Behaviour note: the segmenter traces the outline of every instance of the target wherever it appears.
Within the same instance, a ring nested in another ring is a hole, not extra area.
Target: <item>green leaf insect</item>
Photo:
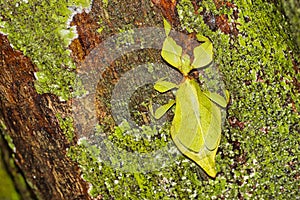
[[[161,55],[165,61],[166,61],[171,65],[176,68],[183,73],[184,76],[187,76],[189,72],[193,69],[199,69],[206,66],[210,63],[212,62],[213,56],[213,48],[212,44],[209,39],[199,34],[196,35],[198,41],[202,43],[199,46],[195,47],[193,51],[194,59],[192,63],[190,65],[190,57],[186,54],[182,54],[182,47],[176,44],[175,40],[172,38],[168,36],[170,31],[170,25],[165,19],[164,21],[165,26],[165,30],[167,37],[163,44]]]
[[[221,136],[221,112],[218,106],[211,101],[202,91],[198,83],[194,80],[186,79],[180,86],[176,94],[176,102],[175,113],[171,129],[171,135],[174,142],[180,151],[185,155],[194,161],[204,169],[208,175],[214,178],[216,174],[215,167],[215,157]]]
[[[175,103],[175,102],[174,100],[170,100],[169,103],[166,104],[160,107],[156,110],[154,115],[156,119],[160,119]]]
[[[162,92],[160,93],[166,92],[170,90],[179,87],[174,83],[171,82],[160,80],[159,81],[158,80],[154,86],[154,90],[155,89],[160,92]]]
[[[163,19],[164,23],[164,27],[165,31],[167,37],[168,36],[170,32],[172,27],[171,26],[167,20],[165,19]]]
[[[191,70],[204,67],[212,62],[213,54],[213,49],[212,44],[209,39],[199,34],[197,35],[197,39],[201,42],[199,46],[195,47],[193,51],[194,55],[194,59],[191,63],[190,58],[187,54],[182,55],[182,48],[170,37],[168,35],[170,31],[170,24],[169,26],[165,20],[165,28],[167,37],[164,41],[161,54],[164,60],[177,69],[183,74],[184,80],[178,85],[162,80],[157,81],[153,88],[162,93],[177,88],[175,100],[175,114],[172,122],[171,131],[171,137],[178,149],[186,156],[192,160],[202,168],[209,176],[214,177],[216,176],[215,164],[215,157],[220,142],[221,134],[221,107],[226,107],[230,94],[226,93],[227,99],[218,94],[207,91],[203,91],[195,79],[189,77],[188,75]],[[170,101],[169,103],[158,108],[154,114],[155,118],[160,118],[174,105],[174,101]]]

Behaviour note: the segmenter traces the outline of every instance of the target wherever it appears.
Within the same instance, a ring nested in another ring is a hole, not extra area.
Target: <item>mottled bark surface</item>
[[[59,126],[56,116],[58,113],[63,117],[70,116],[72,100],[61,102],[58,97],[51,94],[38,94],[34,86],[35,82],[34,73],[38,70],[29,58],[24,56],[21,52],[13,49],[6,36],[0,34],[0,121],[3,121],[7,129],[7,134],[11,137],[16,148],[15,157],[16,164],[24,174],[25,178],[39,199],[90,199],[88,192],[88,184],[82,179],[78,166],[66,154],[68,148],[76,144],[76,136],[70,143]],[[71,24],[77,26],[78,38],[72,41],[69,47],[71,51],[71,56],[77,65],[77,71],[82,70],[80,64],[91,51],[105,39],[116,33],[133,28],[157,26],[162,27],[162,15],[169,20],[176,30],[180,29],[178,16],[175,8],[177,1],[173,0],[144,0],[114,1],[105,6],[101,0],[94,0],[90,14],[84,13],[75,15]],[[238,26],[241,26],[236,21],[239,17],[240,12],[235,4],[219,0],[214,1],[217,9],[221,8],[233,9],[230,22],[227,14],[214,14],[208,10],[202,9],[201,13],[197,13],[199,1],[192,1],[194,8],[191,12],[201,16],[211,31],[219,30],[224,34],[229,35],[232,42],[239,43],[236,39],[239,34]],[[236,198],[243,199],[244,191],[231,190],[230,185],[237,185],[237,189],[244,184],[243,176],[237,177],[233,172],[247,171],[238,167],[247,165],[247,153],[240,150],[241,143],[237,140],[228,139],[228,146],[232,146],[233,150],[237,152],[229,168],[222,168],[221,175],[227,178],[226,173],[232,173],[232,179],[228,178],[226,188],[222,191],[233,191]],[[121,64],[144,63],[143,56],[126,55],[111,65],[103,76],[103,81],[99,85],[99,96],[106,96],[110,92],[107,84],[114,84],[120,77],[120,70],[123,74],[127,69]],[[240,112],[241,108],[236,108],[236,113],[230,115],[228,121],[231,127],[230,138],[236,131],[237,135],[248,125],[234,117]],[[107,111],[104,106],[98,105],[98,118],[104,117]],[[258,182],[253,184],[253,191],[270,181],[266,179],[265,183]],[[235,60],[229,57],[223,60],[234,60],[227,67],[241,60],[246,60],[242,56]],[[154,58],[159,57],[159,52],[150,52]],[[234,92],[239,91],[240,85],[231,90],[234,96]],[[106,28],[100,33],[96,31],[102,26]],[[254,20],[245,16],[245,23]],[[241,80],[241,86],[244,82],[248,85],[246,77]],[[294,66],[295,71],[299,70],[296,60]],[[231,52],[222,52],[232,56],[236,56]],[[299,179],[299,171],[295,176],[295,181]],[[241,99],[237,98],[236,102],[247,98],[243,96]],[[209,184],[205,183],[200,188],[204,188]],[[227,198],[220,194],[217,198]],[[245,177],[249,178],[249,174],[245,173]],[[266,133],[267,129],[260,129]],[[239,77],[235,73],[233,77]],[[268,190],[264,187],[263,192]],[[296,77],[294,81],[298,84]],[[256,177],[255,181],[261,179]],[[250,50],[255,47],[249,47]]]
[[[21,52],[13,50],[5,36],[0,35],[0,64],[1,68],[0,79],[0,92],[1,96],[0,107],[0,117],[5,123],[16,148],[15,161],[18,166],[23,172],[28,183],[33,186],[33,190],[40,199],[89,199],[86,185],[80,177],[79,169],[66,155],[66,149],[70,145],[59,127],[55,114],[61,111],[65,112],[68,105],[59,103],[58,98],[48,94],[40,95],[36,93],[34,86],[34,73],[36,70],[30,59],[23,56]]]
[[[36,196],[35,198],[46,199],[90,199],[87,190],[87,184],[82,180],[78,166],[67,157],[66,152],[68,147],[76,142],[75,139],[71,144],[66,138],[59,126],[56,114],[60,113],[63,116],[70,114],[71,100],[66,102],[60,102],[57,96],[49,94],[38,94],[35,89],[34,85],[35,79],[34,73],[38,70],[29,58],[24,56],[21,52],[13,49],[10,45],[8,38],[4,35],[0,34],[0,111],[0,120],[2,120],[7,128],[7,132],[13,140],[16,149],[16,153],[15,161],[17,165],[24,174],[26,181],[31,185]],[[105,18],[109,12],[109,17],[105,23],[112,29],[103,31],[107,35],[113,34],[126,24],[142,25],[146,26],[155,25],[154,18],[150,18],[152,14],[153,10],[150,11],[150,2],[146,1],[132,1],[130,2],[122,1],[114,6],[103,9],[102,1],[95,0],[93,4],[92,11],[88,14],[84,12],[76,15],[73,19],[72,25],[76,25],[79,37],[72,42],[70,46],[75,63],[80,63],[85,57],[95,46],[101,42],[101,38],[96,31],[99,27],[99,15]],[[144,23],[146,17],[151,19],[149,23]],[[158,13],[156,20],[161,19]]]

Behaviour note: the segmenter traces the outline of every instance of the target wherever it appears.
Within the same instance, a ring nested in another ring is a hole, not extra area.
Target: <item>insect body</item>
[[[171,131],[171,137],[175,144],[182,153],[202,167],[209,176],[216,177],[215,162],[215,157],[221,137],[221,112],[220,107],[226,107],[227,103],[224,97],[216,93],[212,93],[208,91],[203,91],[195,79],[189,78],[188,74],[194,69],[202,68],[212,62],[212,44],[209,39],[201,35],[197,35],[197,39],[204,43],[194,48],[194,59],[192,63],[190,61],[190,57],[186,54],[182,54],[182,49],[172,38],[168,36],[169,32],[169,25],[166,26],[166,22],[165,20],[166,33],[167,37],[164,42],[161,54],[165,61],[166,61],[175,68],[176,68],[184,75],[184,80],[178,85],[160,79],[154,86],[155,89],[160,92],[165,92],[175,88],[177,88],[175,101],[171,100],[169,103],[158,108],[154,114],[156,118],[160,118],[163,114],[175,104],[175,114],[172,122]]]

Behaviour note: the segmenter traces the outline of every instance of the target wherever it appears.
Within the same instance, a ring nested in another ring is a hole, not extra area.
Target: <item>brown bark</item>
[[[13,49],[10,45],[8,38],[0,33],[0,120],[3,121],[7,128],[7,134],[11,137],[16,148],[15,157],[15,163],[23,173],[24,177],[31,187],[36,197],[31,197],[45,200],[74,199],[90,199],[87,189],[87,184],[80,176],[80,171],[78,167],[66,154],[68,147],[76,144],[76,137],[71,143],[67,140],[60,127],[57,119],[55,116],[58,112],[63,116],[70,116],[71,101],[64,102],[60,102],[58,98],[51,94],[38,94],[35,89],[34,84],[35,80],[34,73],[38,70],[29,58],[24,56],[21,52]],[[102,1],[94,1],[92,11],[88,14],[84,12],[74,17],[72,25],[77,25],[78,39],[75,39],[70,46],[75,63],[80,63],[85,57],[95,46],[101,42],[101,38],[97,32],[99,16],[103,18],[106,26],[111,28],[104,34],[114,34],[122,27],[127,24],[133,24],[137,27],[142,26],[157,26],[157,22],[161,22],[161,14],[153,14],[153,9],[158,11],[156,7],[150,8],[150,1],[132,0],[130,3],[126,1],[120,2],[113,7],[107,7],[106,11],[114,21],[107,19],[106,20]],[[144,23],[146,17],[151,19]],[[169,2],[174,6],[176,1]],[[173,19],[175,13],[171,13]]]
[[[89,199],[85,182],[81,179],[79,169],[66,155],[66,149],[70,144],[64,136],[56,118],[55,113],[68,111],[68,105],[59,103],[58,98],[52,95],[48,94],[39,95],[35,90],[34,85],[34,73],[36,70],[29,58],[23,56],[21,52],[12,49],[6,36],[0,35],[0,64],[1,68],[0,79],[0,92],[1,96],[0,107],[0,118],[5,124],[16,148],[15,161],[19,168],[23,171],[25,178],[33,187],[34,192],[40,199]]]
[[[76,163],[72,162],[66,154],[67,148],[76,144],[76,138],[70,143],[66,138],[59,126],[56,116],[57,112],[64,116],[70,115],[71,101],[64,102],[60,102],[56,96],[49,94],[45,94],[41,95],[36,92],[34,85],[34,74],[37,70],[29,58],[25,57],[22,53],[13,49],[10,45],[6,36],[0,34],[0,121],[4,122],[7,128],[7,132],[12,138],[16,148],[15,157],[15,161],[17,165],[23,173],[27,181],[32,187],[34,192],[38,198],[47,200],[72,199],[90,199],[87,190],[87,184],[80,176],[80,171]],[[131,25],[133,27],[162,26],[162,15],[169,20],[171,24],[176,26],[179,22],[175,7],[178,1],[174,0],[140,0],[114,1],[114,5],[106,8],[102,5],[102,0],[94,0],[91,12],[79,14],[74,17],[72,24],[77,26],[78,38],[73,41],[70,46],[72,58],[76,64],[82,62],[92,49],[112,34],[116,33],[125,26]],[[202,14],[205,22],[212,30],[219,29],[224,33],[236,36],[238,33],[235,23],[229,23],[228,19],[225,15],[215,16],[208,12],[203,11]],[[99,27],[99,15],[103,21],[103,25],[110,30],[104,30],[101,35],[96,32]],[[215,1],[217,7],[223,6],[230,7],[235,6],[229,2]],[[117,71],[112,69],[105,75],[110,78],[108,82],[113,82],[113,77],[110,73]],[[103,110],[99,109],[99,116],[104,115]],[[193,1],[196,13],[197,1]],[[241,128],[244,124],[236,124]],[[151,2],[156,6],[150,7]],[[76,69],[80,71],[80,66]]]

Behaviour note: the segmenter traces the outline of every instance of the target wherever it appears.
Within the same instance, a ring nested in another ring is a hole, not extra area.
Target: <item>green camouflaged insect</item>
[[[186,54],[182,54],[182,49],[169,35],[171,28],[170,24],[165,19],[165,30],[167,37],[164,41],[161,54],[164,60],[182,73],[184,77],[183,81],[178,85],[162,80],[157,81],[153,88],[162,93],[177,88],[175,101],[171,100],[168,104],[162,106],[157,109],[154,115],[157,119],[161,117],[175,104],[176,104],[174,117],[172,122],[171,131],[171,136],[175,144],[182,153],[202,167],[209,176],[214,177],[216,176],[215,164],[215,157],[221,137],[221,107],[226,107],[228,101],[219,94],[201,90],[200,86],[195,79],[189,77],[188,75],[191,70],[202,68],[212,62],[213,56],[213,49],[212,44],[209,39],[199,34],[198,33],[197,38],[201,44],[193,49],[194,59],[192,63],[190,61],[190,57]]]

